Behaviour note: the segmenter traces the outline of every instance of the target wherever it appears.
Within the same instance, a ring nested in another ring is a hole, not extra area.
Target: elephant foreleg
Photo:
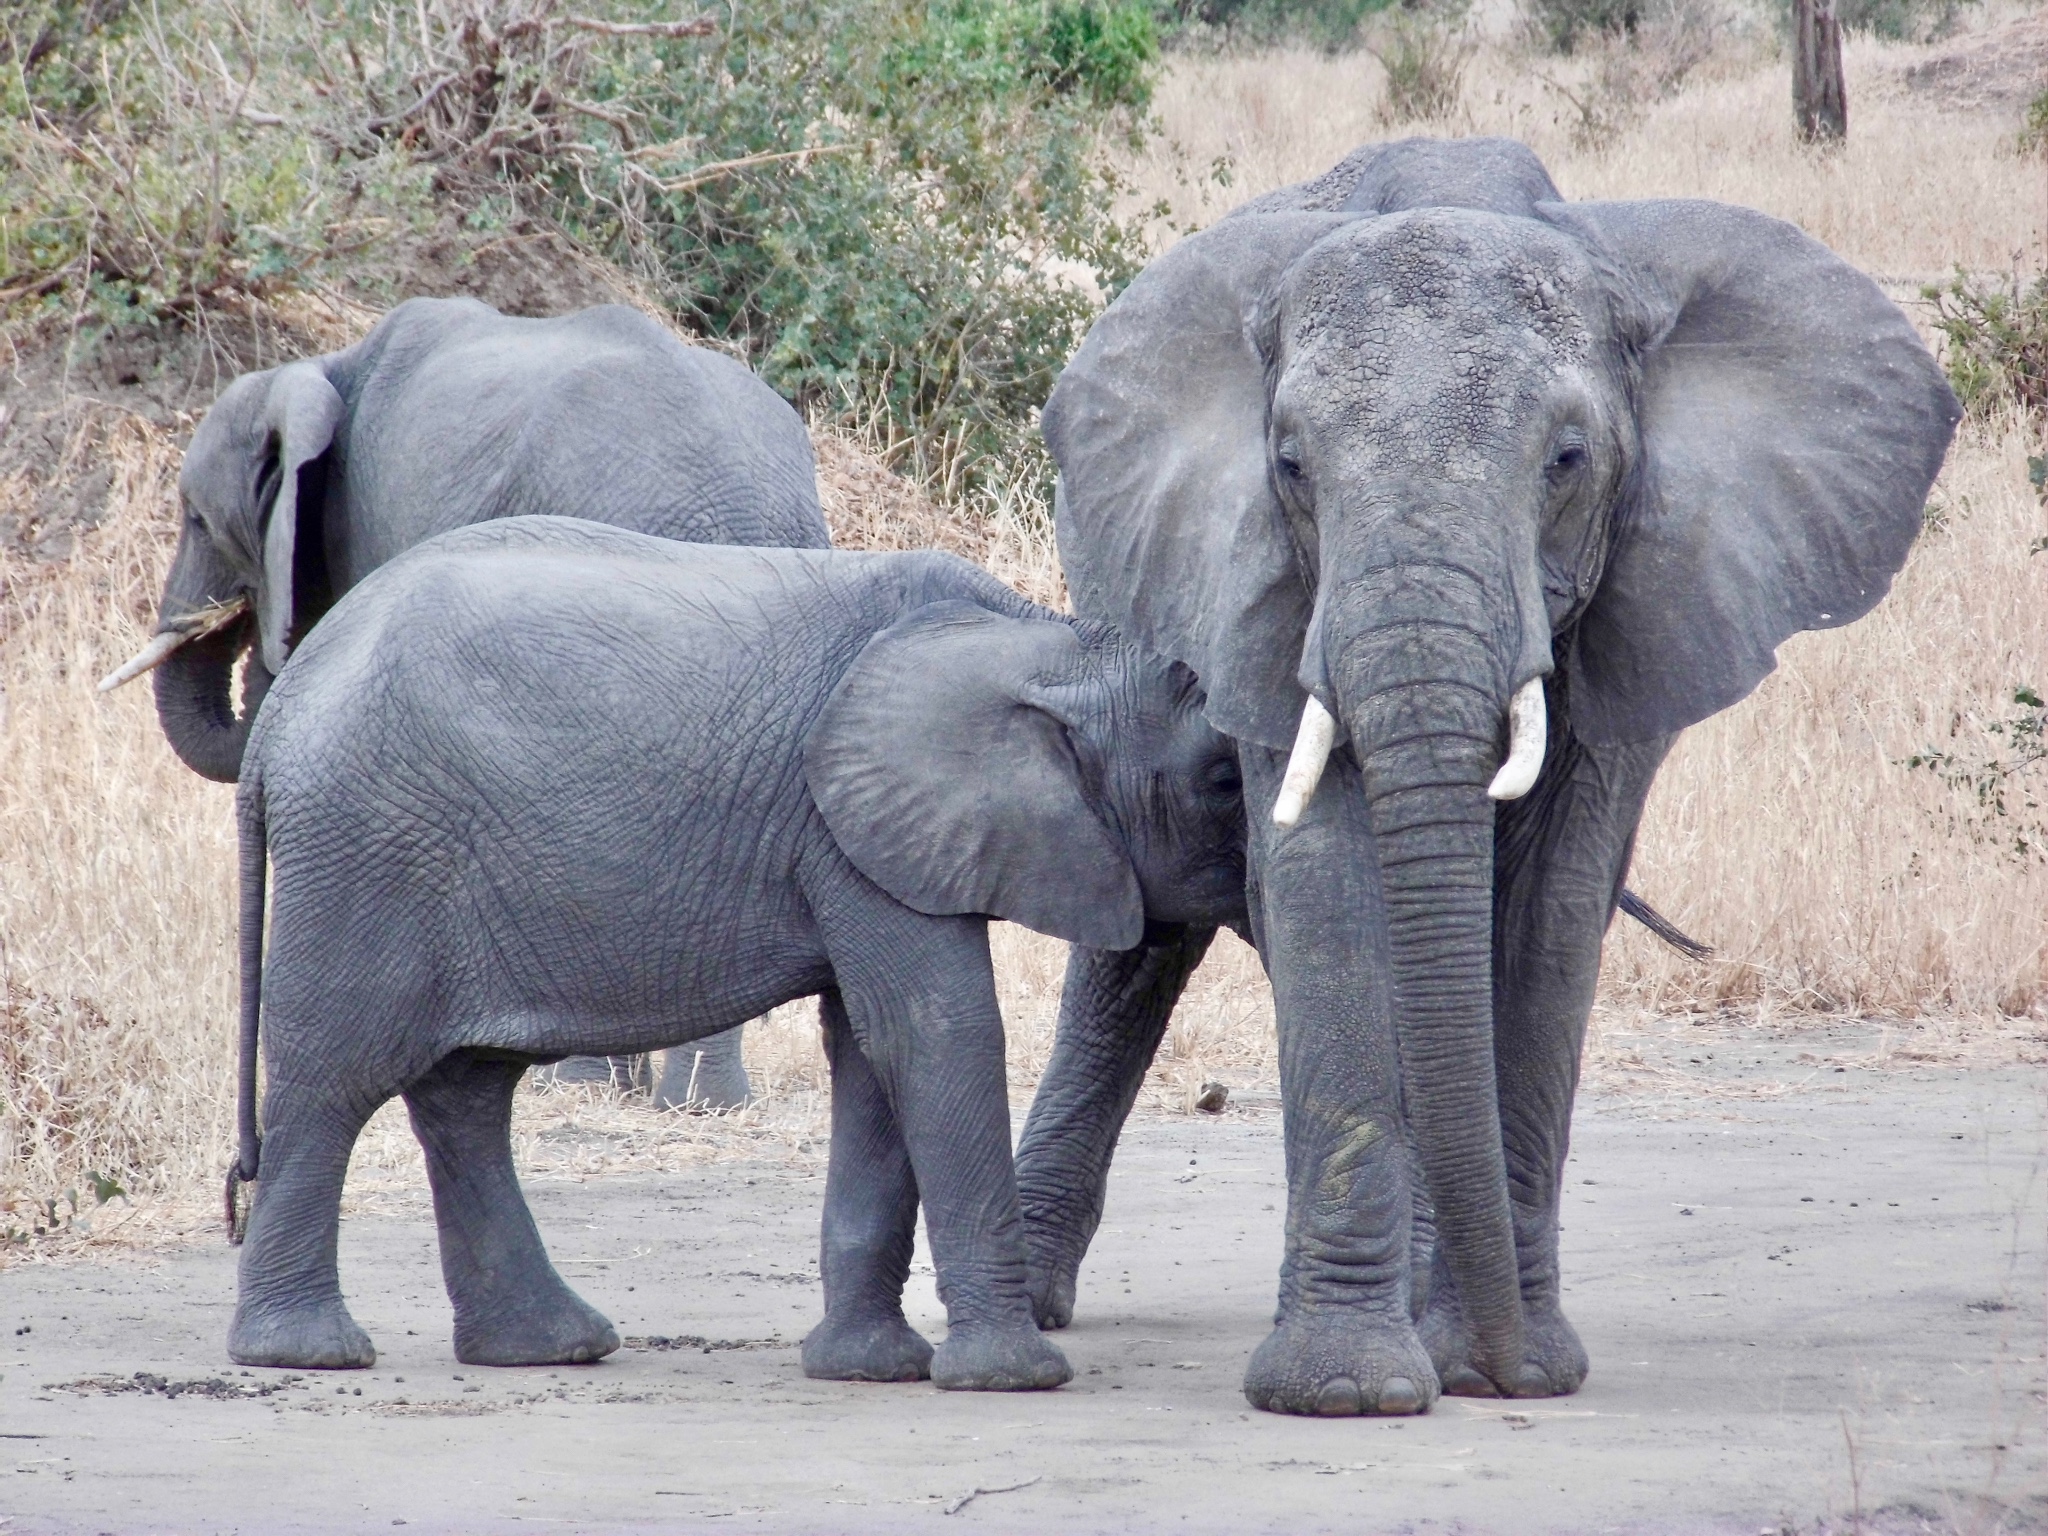
[[[593,1361],[619,1348],[619,1338],[611,1323],[574,1293],[553,1269],[518,1184],[509,1146],[512,1102],[525,1063],[458,1051],[406,1089],[404,1095],[416,1135],[424,1149],[438,1227],[444,1281],[454,1309],[454,1348],[459,1361],[481,1365],[565,1364]]]
[[[1017,1154],[1017,1178],[1025,1228],[1034,1311],[1040,1328],[1064,1328],[1072,1319],[1079,1267],[1103,1214],[1109,1168],[1120,1133],[1180,995],[1214,937],[1214,929],[1162,924],[1149,930],[1144,944],[1127,952],[1101,951],[1075,946],[1070,952],[1054,1049],[1037,1089]]]
[[[832,1078],[831,1137],[820,1258],[826,1317],[803,1340],[802,1363],[807,1377],[863,1381],[913,1381],[929,1378],[933,1347],[909,1325],[902,1312],[902,1295],[913,1253],[918,1190],[908,1151],[887,1097],[855,1038],[839,993],[830,990],[819,999],[824,1043]]]

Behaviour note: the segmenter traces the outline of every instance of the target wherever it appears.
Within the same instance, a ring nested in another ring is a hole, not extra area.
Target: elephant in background
[[[1137,946],[1150,925],[1242,922],[1244,821],[1234,746],[1206,721],[1191,673],[1127,645],[1109,627],[1040,609],[957,556],[690,547],[577,520],[533,516],[455,531],[403,555],[358,588],[298,647],[252,729],[238,800],[242,845],[241,1179],[261,1178],[248,1227],[229,1353],[243,1365],[367,1366],[375,1351],[344,1305],[335,1264],[338,1203],[352,1143],[378,1105],[402,1093],[426,1153],[460,1360],[493,1365],[587,1361],[617,1347],[617,1334],[552,1269],[519,1191],[508,1138],[513,1089],[528,1063],[574,1052],[624,1053],[707,1035],[793,998],[821,994],[832,1080],[832,1136],[821,1259],[826,1315],[802,1348],[809,1375],[1003,1390],[1058,1386],[1070,1371],[1034,1323],[1011,1153],[1003,1034],[986,934],[991,914],[1109,952]],[[900,1310],[922,1200],[951,1331],[935,1355]],[[258,1039],[268,1075],[260,1146],[254,1118]],[[263,948],[266,854],[273,884],[269,954]]]
[[[686,346],[645,315],[624,306],[601,306],[551,320],[508,317],[473,299],[415,299],[399,305],[351,348],[237,378],[197,428],[179,480],[184,522],[149,646],[101,684],[103,692],[155,667],[156,706],[166,735],[183,762],[211,780],[234,782],[256,707],[289,653],[346,591],[394,556],[436,534],[470,524],[532,512],[560,513],[692,542],[828,548],[808,432],[790,407],[742,364],[708,349]],[[657,1102],[680,1103],[692,1079],[698,1103],[742,1104],[748,1095],[739,1032],[698,1045],[657,1090]],[[628,1063],[570,1062],[563,1074],[588,1080],[622,1075]],[[231,705],[232,670],[247,652],[241,713]]]
[[[1651,780],[1677,732],[1749,694],[1792,633],[1850,623],[1879,601],[1905,557],[1960,413],[1911,322],[1867,279],[1788,223],[1706,201],[1565,202],[1527,148],[1504,140],[1407,141],[1360,149],[1322,177],[1259,199],[1159,257],[1104,313],[1060,379],[1043,421],[1060,473],[1057,534],[1076,607],[1194,670],[1212,722],[1238,742],[1246,790],[1250,921],[1276,996],[1290,1205],[1275,1327],[1249,1363],[1244,1390],[1258,1408],[1327,1415],[1424,1412],[1440,1392],[1531,1397],[1575,1391],[1589,1360],[1559,1301],[1558,1202],[1580,1054],[1602,947]],[[1074,951],[1056,1048],[1020,1147],[1019,1174],[1041,1322],[1065,1323],[1120,1123],[1176,997],[1211,935],[1194,925],[1123,951]]]

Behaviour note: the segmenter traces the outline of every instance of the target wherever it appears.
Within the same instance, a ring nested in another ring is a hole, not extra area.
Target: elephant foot
[[[367,1368],[375,1364],[377,1351],[338,1296],[321,1305],[259,1311],[239,1304],[228,1338],[228,1355],[237,1365],[327,1370]]]
[[[1076,1274],[1064,1269],[1050,1273],[1042,1271],[1034,1264],[1031,1268],[1029,1290],[1035,1320],[1039,1329],[1049,1331],[1063,1329],[1072,1322],[1077,1286]]]
[[[806,1337],[800,1350],[804,1375],[814,1379],[871,1382],[914,1382],[932,1376],[933,1346],[900,1315],[841,1319],[827,1315]]]
[[[1501,1384],[1478,1367],[1472,1337],[1455,1302],[1441,1303],[1433,1299],[1422,1320],[1421,1333],[1447,1396],[1536,1398],[1571,1395],[1581,1387],[1589,1371],[1589,1358],[1574,1328],[1555,1305],[1528,1310],[1524,1324],[1525,1356],[1510,1382]]]
[[[620,1348],[620,1338],[610,1321],[565,1287],[539,1304],[463,1307],[458,1310],[453,1347],[457,1358],[463,1364],[490,1366],[558,1365],[591,1363]]]
[[[1256,1350],[1247,1369],[1243,1392],[1252,1406],[1270,1412],[1317,1416],[1410,1415],[1426,1413],[1438,1395],[1438,1378],[1421,1340],[1406,1319],[1297,1319],[1281,1323]]]
[[[978,1326],[954,1329],[936,1349],[931,1362],[931,1380],[938,1389],[960,1391],[1029,1391],[1055,1388],[1070,1380],[1073,1372],[1063,1353],[1034,1327],[1004,1328]]]

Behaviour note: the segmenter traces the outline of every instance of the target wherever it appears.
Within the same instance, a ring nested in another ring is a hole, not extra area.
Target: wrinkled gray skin
[[[1601,950],[1647,790],[1676,732],[1747,695],[1790,633],[1845,624],[1875,605],[1904,558],[1958,415],[1954,398],[1909,323],[1873,284],[1791,227],[1748,210],[1702,202],[1566,203],[1518,143],[1408,141],[1359,151],[1322,178],[1261,199],[1158,259],[1104,314],[1065,373],[1043,419],[1063,480],[1057,532],[1077,607],[1195,670],[1213,722],[1238,741],[1246,784],[1251,923],[1276,995],[1290,1199],[1276,1328],[1250,1361],[1244,1389],[1256,1407],[1316,1415],[1423,1411],[1440,1392],[1537,1396],[1575,1391],[1589,1362],[1559,1303],[1557,1203],[1582,1040]],[[1211,935],[1197,926],[1123,953],[1075,951],[1056,1051],[1019,1149],[1040,1321],[1066,1322],[1117,1130],[1179,990]],[[1338,718],[1343,735],[1308,811],[1290,831],[1273,822],[1278,783],[1310,691]],[[1497,804],[1486,791],[1505,750],[1507,700],[1535,677],[1547,678],[1548,753],[1533,791]]]
[[[229,1346],[236,1362],[301,1368],[369,1365],[375,1351],[344,1305],[335,1268],[338,1201],[352,1142],[380,1103],[403,1094],[426,1153],[460,1360],[495,1365],[588,1361],[617,1347],[616,1332],[553,1271],[517,1187],[507,1133],[514,1088],[526,1065],[576,1052],[627,1053],[711,1034],[790,999],[820,994],[833,1080],[833,1123],[821,1260],[826,1315],[802,1347],[809,1375],[991,1390],[1056,1387],[1070,1371],[1035,1326],[1011,1155],[1003,1042],[985,929],[990,913],[1102,950],[1138,946],[1149,924],[1242,922],[1244,825],[1234,747],[1204,719],[1192,673],[1129,647],[1105,626],[1052,614],[955,556],[690,547],[575,520],[532,517],[459,530],[399,557],[349,595],[296,651],[254,724],[242,777],[243,1174],[258,1174]],[[935,1353],[906,1323],[899,1304],[922,1199],[951,1332]],[[258,985],[266,1090],[260,1149],[253,1124]],[[272,869],[270,945],[263,951],[265,849]]]
[[[828,548],[808,434],[791,408],[744,366],[713,351],[685,346],[637,310],[611,305],[545,321],[505,316],[472,299],[415,299],[397,307],[354,347],[236,379],[197,428],[179,481],[186,520],[159,607],[158,632],[184,629],[212,605],[247,597],[252,616],[179,649],[154,677],[159,718],[173,747],[192,769],[221,782],[236,780],[252,714],[289,650],[342,594],[397,553],[448,529],[529,512],[558,513],[694,542]],[[738,1032],[675,1057],[678,1077],[659,1086],[658,1101],[680,1103],[693,1066],[698,1103],[741,1104],[748,1094]],[[626,1073],[629,1063],[566,1062],[563,1076],[586,1080]],[[241,715],[229,703],[232,665],[249,648]]]

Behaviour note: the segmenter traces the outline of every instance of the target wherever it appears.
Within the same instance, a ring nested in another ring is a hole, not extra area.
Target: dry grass
[[[2045,186],[2040,165],[2013,153],[2017,117],[2006,110],[1957,111],[1943,93],[1908,89],[1903,71],[1943,52],[1856,39],[1846,49],[1852,132],[1841,152],[1824,154],[1799,147],[1793,133],[1787,66],[1739,40],[1694,70],[1671,98],[1649,104],[1624,131],[1594,147],[1577,142],[1578,111],[1564,91],[1581,92],[1603,67],[1598,51],[1573,59],[1533,58],[1494,43],[1482,49],[1468,67],[1461,106],[1446,117],[1402,132],[1519,137],[1536,151],[1567,198],[1698,196],[1743,203],[1794,221],[1858,266],[1882,276],[1917,280],[1944,274],[1956,263],[1983,269],[2041,261]],[[1177,226],[1203,226],[1252,196],[1321,173],[1357,145],[1393,136],[1379,121],[1385,71],[1369,53],[1330,58],[1307,50],[1180,62],[1155,98],[1167,131],[1134,169],[1134,202],[1167,201]],[[1231,163],[1230,184],[1221,187],[1201,173],[1221,156]]]
[[[2025,554],[2048,524],[2025,477],[2035,431],[2014,420],[1964,433],[1938,490],[1945,524],[1921,543],[1891,599],[1859,626],[1787,645],[1782,669],[1750,700],[1682,740],[1659,784],[1643,831],[1634,883],[1722,956],[1693,966],[1623,926],[1611,942],[1588,1080],[1623,1089],[1661,1065],[1643,1054],[1642,1010],[1692,1011],[1714,1029],[1796,1022],[1800,1009],[1891,1014],[1900,1020],[1887,1062],[2015,1060],[2035,1049],[2048,998],[2043,952],[2048,866],[2000,854],[1972,797],[1900,762],[1925,747],[1986,754],[2014,686],[2048,687],[2048,559]],[[191,776],[162,743],[145,688],[95,700],[90,684],[144,636],[173,535],[176,452],[170,438],[136,419],[80,408],[66,463],[113,476],[106,519],[61,563],[0,554],[0,1233],[70,1215],[67,1190],[93,1213],[88,1171],[116,1175],[137,1200],[100,1212],[98,1242],[205,1229],[230,1143],[234,1000],[232,792]],[[2041,171],[2011,156],[2009,106],[1964,110],[1901,83],[1929,51],[1856,43],[1849,53],[1853,135],[1844,153],[1818,157],[1794,145],[1782,67],[1739,47],[1704,63],[1599,147],[1575,143],[1572,103],[1512,53],[1482,47],[1448,131],[1513,133],[1532,142],[1570,196],[1701,194],[1748,202],[1796,220],[1860,264],[1895,278],[2041,259]],[[1281,54],[1178,63],[1158,96],[1173,141],[1136,167],[1143,190],[1199,223],[1268,188],[1321,171],[1357,143],[1381,136],[1376,62]],[[516,1125],[527,1176],[569,1179],[736,1155],[820,1157],[824,1076],[809,1006],[796,1004],[750,1030],[749,1059],[763,1103],[736,1116],[659,1115],[600,1089],[555,1088],[522,1095]],[[995,501],[983,528],[965,530],[868,457],[858,436],[818,437],[828,515],[841,541],[885,548],[937,543],[983,561],[1043,602],[1064,602],[1056,562],[1029,505]],[[1206,1079],[1268,1088],[1276,1076],[1270,995],[1249,950],[1225,936],[1177,1016],[1142,1102],[1184,1112]],[[1020,1102],[1049,1053],[1065,952],[1057,943],[1001,926],[993,938]],[[358,1149],[352,1203],[419,1198],[418,1156],[399,1113],[387,1110]],[[49,490],[27,471],[0,482],[0,525]],[[1222,153],[1236,165],[1227,190],[1182,174]],[[1542,66],[1567,86],[1601,67],[1598,59]],[[371,318],[351,311],[329,317],[337,345]],[[0,1247],[0,1257],[57,1251],[39,1241]]]

